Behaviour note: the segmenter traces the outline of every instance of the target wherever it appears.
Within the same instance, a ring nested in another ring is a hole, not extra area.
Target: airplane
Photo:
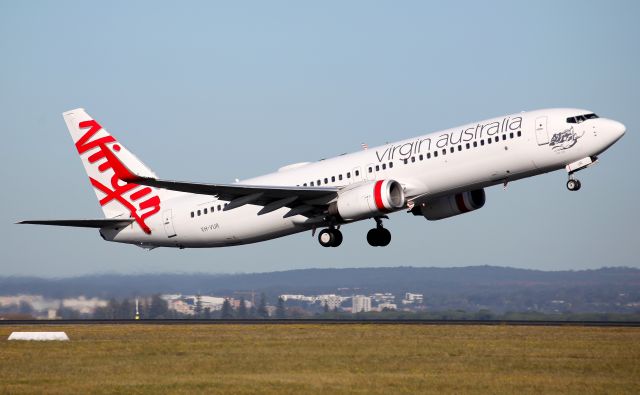
[[[344,239],[339,227],[353,222],[374,219],[376,226],[367,233],[368,244],[375,247],[388,246],[392,234],[382,224],[390,213],[402,211],[434,221],[474,211],[485,206],[485,188],[563,169],[568,173],[567,190],[578,191],[582,185],[574,174],[595,164],[599,156],[626,133],[625,125],[614,120],[599,117],[591,111],[567,108],[546,109],[506,115],[319,161],[287,165],[270,174],[228,184],[176,181],[161,179],[81,108],[62,113],[104,214],[104,219],[27,220],[17,223],[97,228],[104,240],[131,244],[147,249],[159,247],[191,248],[232,246],[259,242],[307,231],[318,232],[318,242],[324,247],[338,247]]]

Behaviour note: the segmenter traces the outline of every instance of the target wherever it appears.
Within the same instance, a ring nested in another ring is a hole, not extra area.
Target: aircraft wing
[[[127,218],[123,219],[91,219],[69,220],[28,220],[17,222],[17,224],[26,224],[47,225],[62,226],[79,227],[92,228],[115,227],[122,227],[127,226],[133,222],[134,218]]]
[[[143,185],[190,193],[216,196],[220,199],[230,201],[223,210],[227,211],[248,204],[263,205],[263,209],[259,211],[258,215],[262,215],[284,207],[292,208],[284,217],[298,215],[312,215],[324,210],[327,204],[333,200],[337,195],[339,188],[335,187],[303,187],[273,186],[238,184],[212,184],[165,180],[137,175],[125,166],[111,151],[107,150],[105,155],[116,175],[123,181]]]
[[[214,184],[164,180],[135,176],[125,181],[143,185],[190,193],[215,196],[220,199],[229,201],[224,210],[231,210],[247,204],[251,204],[264,206],[259,215],[265,214],[283,207],[288,207],[295,211],[292,215],[301,214],[312,210],[314,206],[325,206],[336,197],[339,190],[337,187],[306,187],[274,186],[239,184]]]

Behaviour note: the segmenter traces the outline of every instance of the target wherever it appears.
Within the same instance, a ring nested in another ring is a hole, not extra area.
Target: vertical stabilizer
[[[133,218],[143,231],[147,233],[152,232],[144,220],[160,212],[161,195],[157,189],[132,183],[127,183],[119,179],[114,169],[120,162],[137,175],[144,177],[156,178],[155,174],[142,162],[111,135],[95,120],[88,115],[85,110],[80,108],[62,113],[82,162],[104,213],[106,218]]]

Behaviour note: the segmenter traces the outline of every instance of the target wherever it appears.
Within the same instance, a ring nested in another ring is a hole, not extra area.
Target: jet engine
[[[454,216],[476,210],[484,206],[486,199],[484,189],[477,190],[446,196],[417,205],[410,211],[415,215],[422,215],[428,220],[434,221]]]
[[[355,220],[374,216],[390,212],[404,207],[406,203],[405,195],[402,185],[398,182],[394,180],[378,180],[353,185],[340,191],[337,200],[329,205],[329,214],[340,217],[345,220]]]

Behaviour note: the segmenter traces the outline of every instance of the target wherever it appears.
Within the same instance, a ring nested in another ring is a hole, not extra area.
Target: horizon
[[[445,270],[483,268],[500,269],[507,269],[548,273],[575,272],[581,272],[620,269],[625,270],[640,271],[640,267],[622,266],[603,266],[595,268],[577,269],[547,269],[523,268],[512,266],[484,265],[470,265],[468,266],[453,266],[449,267],[435,266],[373,266],[369,267],[365,266],[359,267],[317,267],[301,268],[259,272],[236,272],[232,273],[226,272],[215,273],[211,272],[168,272],[170,271],[156,272],[123,273],[117,272],[97,272],[64,277],[48,277],[32,275],[25,276],[21,275],[0,275],[0,279],[14,279],[29,278],[41,280],[59,280],[74,279],[86,277],[119,276],[124,277],[147,276],[198,276],[202,275],[209,276],[236,276],[284,273],[298,271],[329,270],[377,270],[400,269],[412,269],[427,270],[432,269]]]

